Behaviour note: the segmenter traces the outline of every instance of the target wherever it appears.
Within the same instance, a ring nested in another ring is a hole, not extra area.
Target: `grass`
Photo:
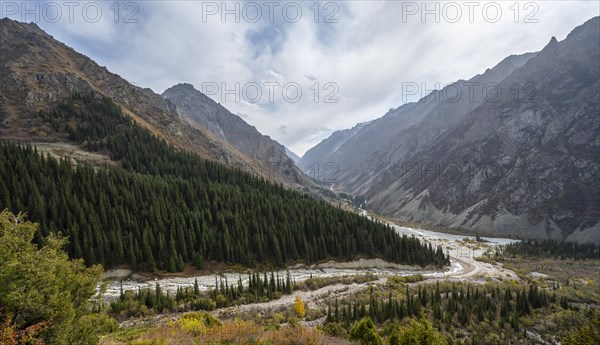
[[[206,313],[189,313],[174,321],[152,328],[141,328],[121,330],[101,339],[100,345],[108,345],[133,344],[137,345],[156,344],[213,344],[218,345],[223,344],[234,345],[243,344],[264,345],[279,344],[284,345],[303,344],[312,345],[346,343],[342,339],[337,340],[314,329],[298,325],[277,328],[271,327],[263,327],[252,321],[243,321],[235,320],[222,322]]]
[[[100,340],[100,344],[108,345],[119,344],[128,344],[140,338],[143,334],[150,329],[146,327],[133,327],[131,328],[122,328],[115,332],[106,336],[103,336]]]
[[[584,279],[588,280],[590,279],[598,281],[600,277],[600,260],[590,260],[554,259],[542,259],[512,258],[502,260],[503,266],[516,272],[520,272],[524,273],[535,272],[543,273],[555,278],[565,283],[567,279],[571,280]]]
[[[496,263],[498,262],[494,259],[486,255],[482,255],[482,256],[475,257],[474,259],[477,261],[494,265],[498,264]]]

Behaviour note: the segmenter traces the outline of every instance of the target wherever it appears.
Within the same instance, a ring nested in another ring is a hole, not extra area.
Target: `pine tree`
[[[195,296],[199,296],[200,294],[199,286],[197,278],[195,278],[194,283],[194,294]]]

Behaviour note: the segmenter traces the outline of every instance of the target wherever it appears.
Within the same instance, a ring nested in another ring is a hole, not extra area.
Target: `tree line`
[[[535,258],[555,258],[592,259],[596,259],[600,258],[600,252],[598,247],[593,243],[581,243],[565,241],[561,241],[546,239],[548,240],[529,240],[512,243],[505,245],[501,248],[502,252],[505,256],[519,256]]]
[[[230,284],[227,279],[215,277],[215,288],[205,292],[200,290],[197,279],[195,281],[194,286],[178,287],[176,292],[172,295],[169,291],[165,293],[159,283],[157,282],[154,290],[137,288],[137,291],[123,291],[122,286],[119,298],[111,302],[108,307],[108,311],[113,315],[122,318],[143,316],[153,313],[199,310],[209,311],[214,309],[263,301],[270,301],[292,293],[296,288],[296,283],[289,273],[284,277],[271,272],[269,277],[265,271],[262,275],[258,272],[248,273],[247,285],[242,282],[241,274],[235,284]],[[101,305],[99,310],[104,309]]]
[[[531,284],[528,288],[513,290],[509,287],[501,289],[497,286],[493,287],[475,288],[452,285],[451,287],[445,286],[441,288],[439,282],[435,286],[431,285],[420,286],[416,289],[410,289],[407,285],[404,298],[396,298],[390,291],[387,298],[377,297],[371,285],[369,300],[351,300],[340,302],[336,299],[334,303],[328,305],[326,322],[334,322],[341,323],[349,327],[355,322],[367,317],[380,324],[392,319],[399,320],[430,314],[435,322],[448,325],[458,322],[462,327],[471,322],[483,322],[487,320],[498,320],[503,324],[509,324],[514,330],[519,330],[519,318],[531,314],[533,310],[545,307],[557,302],[557,297],[554,293],[550,295],[544,290]],[[561,298],[560,304],[562,308],[567,309],[571,306],[566,299]]]

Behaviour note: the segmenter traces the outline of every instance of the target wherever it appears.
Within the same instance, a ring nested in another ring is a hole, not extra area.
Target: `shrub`
[[[359,340],[362,344],[371,345],[382,345],[382,341],[380,337],[377,333],[376,328],[372,321],[368,316],[362,319],[351,329],[349,338],[352,340]]]
[[[438,332],[434,329],[429,321],[425,319],[418,320],[411,319],[409,326],[401,329],[399,332],[393,335],[390,340],[390,345],[446,345],[447,343],[446,339]]]

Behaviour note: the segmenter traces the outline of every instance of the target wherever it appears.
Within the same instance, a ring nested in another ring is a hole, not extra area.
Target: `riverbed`
[[[481,255],[484,251],[498,245],[514,242],[516,240],[504,238],[483,238],[484,242],[475,247],[464,242],[465,237],[473,242],[476,237],[456,235],[426,230],[403,227],[391,224],[398,233],[417,237],[423,241],[431,243],[435,247],[440,244],[451,257],[451,266],[443,269],[426,269],[416,266],[399,265],[386,262],[380,259],[363,259],[351,262],[330,262],[309,266],[296,265],[273,273],[285,278],[289,274],[294,281],[300,282],[312,277],[321,278],[358,275],[370,273],[379,278],[384,278],[391,275],[402,276],[421,274],[427,278],[463,278],[482,275],[487,275],[492,277],[507,276],[507,272],[501,268],[475,261],[474,257]],[[239,278],[244,285],[248,284],[248,272],[226,272],[219,274],[202,275],[187,277],[169,277],[160,279],[144,277],[139,275],[131,275],[127,270],[114,270],[106,272],[104,300],[111,300],[119,296],[122,287],[123,291],[149,288],[154,289],[157,282],[164,291],[174,293],[179,288],[193,286],[197,279],[200,290],[205,291],[215,289],[215,280],[220,283],[220,279],[227,279],[230,284],[237,284]]]

